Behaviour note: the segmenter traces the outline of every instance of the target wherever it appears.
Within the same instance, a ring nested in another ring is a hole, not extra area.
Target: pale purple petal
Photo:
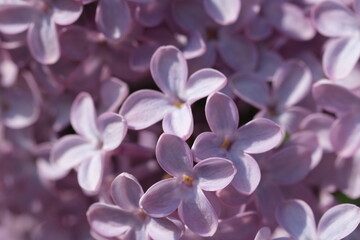
[[[233,135],[236,130],[237,130],[239,122],[239,115],[237,107],[230,97],[224,94],[220,93],[216,93],[208,97],[205,109],[206,118],[210,128],[217,136],[224,137]]]
[[[162,124],[163,131],[166,133],[175,135],[180,137],[184,139],[188,139],[191,135],[193,132],[193,118],[191,108],[188,104],[184,104],[180,107],[176,107],[169,113],[165,115]]]
[[[186,45],[182,48],[182,52],[185,58],[187,59],[191,59],[204,55],[205,52],[207,47],[205,43],[203,38],[199,32],[191,32],[186,36],[187,40],[186,41]]]
[[[233,162],[235,166],[237,171],[232,182],[231,181],[232,186],[236,188],[239,192],[245,194],[245,195],[249,195],[254,192],[257,187],[259,184],[261,176],[259,165],[257,163],[254,158],[249,155],[245,154],[242,154],[244,155],[234,157],[237,159],[233,159]]]
[[[165,239],[172,240],[177,240],[181,237],[182,233],[182,231],[176,224],[169,220],[165,218],[151,218],[147,226],[147,231],[150,237],[155,240],[161,240]]]
[[[222,148],[221,146],[224,140],[224,139],[219,137],[215,134],[211,132],[204,132],[199,135],[196,138],[192,147],[193,150],[197,159],[205,159],[211,157],[222,157],[226,158],[228,150],[226,148]]]
[[[164,118],[165,115],[173,110],[174,108],[169,102],[169,100],[161,93],[157,91],[151,90],[139,90],[128,97],[123,104],[120,110],[120,113],[127,121],[129,128],[137,130],[146,128],[154,124]]]
[[[43,16],[39,15],[35,19],[34,23],[30,27],[27,34],[27,40],[30,52],[35,59],[39,62],[43,64],[52,64],[58,61],[60,57],[60,49],[56,27],[54,22],[52,18],[47,15]]]
[[[82,92],[77,96],[72,105],[71,109],[70,118],[71,124],[75,131],[79,134],[92,141],[97,142],[99,137],[99,133],[98,126],[96,120],[96,111],[92,97],[89,93]]]
[[[34,10],[30,5],[26,4],[3,4],[0,8],[0,31],[6,34],[15,34],[20,33],[26,30],[29,26],[31,22],[32,22],[35,15],[36,14]]]
[[[107,38],[112,39],[117,39],[121,37],[126,34],[128,30],[131,23],[131,15],[129,7],[126,1],[122,0],[100,0],[97,7],[96,11],[96,15],[95,17],[97,25],[99,29]]]
[[[165,16],[166,9],[168,1],[166,0],[160,0],[158,1],[150,1],[149,3],[145,4],[139,4],[136,9],[135,16],[136,20],[140,22],[143,26],[150,27],[154,27],[160,24]]]
[[[252,197],[252,195],[246,195],[241,193],[237,190],[235,188],[232,184],[230,184],[223,189],[219,191],[216,192],[216,196],[225,204],[231,206],[240,206],[247,203]]]
[[[59,24],[60,25],[69,25],[75,22],[80,16],[82,12],[82,4],[76,1],[72,0],[62,0],[60,1],[53,1],[54,7],[53,20],[54,18],[55,23]]]
[[[221,189],[225,187],[232,181],[235,174],[236,170],[234,166],[231,161],[221,158],[209,158],[199,162],[194,168],[194,173],[197,175],[199,183],[198,183],[200,188],[206,191],[216,191]]]
[[[261,48],[259,51],[259,60],[256,69],[257,74],[258,74],[263,77],[268,78],[272,78],[276,71],[281,65],[283,61],[282,57],[276,52],[272,50]]]
[[[289,200],[282,203],[277,207],[275,216],[280,226],[283,228],[294,237],[299,240],[311,240],[317,238],[316,227],[313,213],[310,207],[304,201],[300,200]]]
[[[224,87],[227,81],[226,77],[218,71],[213,69],[201,69],[190,76],[188,81],[186,84],[185,97],[190,104],[202,98],[207,96],[212,93],[219,90]]]
[[[283,138],[283,133],[281,129],[277,124],[270,120],[261,118],[259,118],[249,122],[243,126],[239,128],[235,142],[233,144],[233,149],[240,149],[247,153],[252,153],[252,154],[265,152],[275,147],[280,143]]]
[[[246,26],[245,31],[245,32],[248,37],[249,38],[255,41],[259,41],[264,40],[272,34],[273,30],[273,29],[267,20],[267,19],[260,16],[259,16],[249,23],[250,24]]]
[[[153,55],[150,64],[150,68],[152,76],[154,80],[157,85],[163,92],[171,97],[179,97],[179,94],[184,91],[188,73],[186,60],[180,51],[176,48],[172,46],[164,46],[157,49]]]
[[[148,215],[155,217],[163,217],[168,215],[175,211],[179,205],[181,200],[180,200],[182,196],[179,195],[179,186],[177,180],[173,178],[169,178],[171,179],[166,179],[158,182],[151,186],[141,198],[140,201],[140,205]]]
[[[267,227],[262,227],[258,232],[256,235],[254,240],[271,240],[271,232],[269,228]]]
[[[351,233],[356,229],[360,222],[360,208],[355,205],[351,204],[341,204],[327,210],[321,218],[318,225],[318,233],[321,239],[328,240],[334,240],[343,239]]]
[[[142,188],[140,184],[136,178],[132,175],[128,173],[123,172],[114,179],[111,185],[111,194],[114,201],[120,208],[126,211],[134,211],[139,209],[139,201],[141,197],[144,193]]]
[[[92,204],[87,212],[87,218],[92,230],[93,230],[100,235],[106,237],[115,237],[121,235],[130,230],[132,226],[131,226],[130,222],[132,214],[122,211],[118,207],[101,203]]]
[[[113,77],[109,79],[101,86],[100,93],[101,97],[101,101],[104,111],[114,111],[117,109],[127,96],[129,92],[129,89],[126,83],[116,78]]]
[[[168,173],[173,176],[180,176],[192,170],[193,164],[192,154],[190,149],[185,141],[178,137],[174,135],[168,134],[162,134],[159,138],[156,148],[156,155],[158,162],[163,169]]]
[[[50,158],[51,161],[60,167],[64,169],[70,169],[78,165],[83,161],[93,155],[96,147],[91,144],[85,139],[77,135],[66,135],[57,141],[52,148]]]
[[[81,188],[90,193],[94,193],[98,191],[101,185],[104,168],[104,157],[102,152],[100,151],[95,151],[90,158],[86,159],[80,163],[78,170],[78,181]]]
[[[322,63],[324,71],[327,76],[332,79],[340,79],[344,78],[349,75],[349,74],[354,67],[358,60],[360,56],[360,41],[358,36],[347,38],[339,38],[330,40],[326,45],[324,50],[323,59]]]
[[[107,112],[99,116],[98,121],[99,130],[101,137],[102,141],[102,145],[101,149],[106,151],[110,151],[116,149],[120,144],[124,138],[127,132],[127,125],[124,118],[121,115],[113,113]]]
[[[311,113],[308,109],[296,106],[294,106],[287,109],[284,112],[277,116],[271,117],[271,116],[268,118],[272,119],[281,126],[285,128],[289,133],[293,133],[299,131],[300,125],[302,120]]]
[[[316,27],[319,32],[323,35],[329,37],[338,37],[355,35],[359,28],[358,21],[356,17],[352,11],[341,2],[329,1],[324,1],[314,7],[313,12],[313,19]]]
[[[241,4],[240,0],[203,0],[203,2],[206,12],[211,16],[213,20],[222,25],[227,25],[232,23],[235,22],[239,15],[240,11]]]
[[[212,206],[201,190],[197,189],[198,190],[183,200],[178,209],[180,217],[190,230],[196,233],[201,236],[205,237],[208,236],[212,236],[215,232],[217,228],[218,224],[218,218]]]

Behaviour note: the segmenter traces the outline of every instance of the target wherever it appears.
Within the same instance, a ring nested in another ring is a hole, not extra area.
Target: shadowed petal
[[[96,12],[95,20],[99,29],[107,38],[112,39],[117,39],[123,36],[128,31],[131,21],[131,15],[129,7],[125,0],[104,0],[106,1],[101,0],[98,5]]]
[[[75,22],[80,16],[82,12],[82,4],[79,2],[71,0],[63,0],[59,1],[53,1],[54,7],[54,11],[53,18],[56,23],[60,25],[69,25]]]
[[[35,15],[36,14],[34,10],[30,5],[24,4],[3,4],[0,8],[0,31],[6,34],[15,34],[20,33],[24,31],[28,28],[30,23],[32,22]]]
[[[193,118],[191,108],[188,104],[184,104],[179,108],[177,107],[173,109],[170,113],[166,114],[163,120],[162,125],[164,132],[178,136],[186,140],[190,137],[193,132]]]
[[[100,90],[102,107],[104,111],[115,111],[120,105],[128,95],[129,91],[129,89],[126,83],[116,78],[112,77],[103,84]]]
[[[206,191],[216,191],[221,189],[227,186],[233,179],[236,172],[235,167],[231,161],[221,158],[209,158],[199,162],[194,168],[194,172],[198,178],[200,188]]]
[[[104,159],[103,158],[103,153],[100,151],[95,151],[91,157],[82,161],[78,169],[78,180],[79,184],[82,188],[88,192],[93,193],[98,191],[100,187],[104,168],[103,163]]]
[[[311,209],[304,201],[300,200],[289,200],[284,202],[277,207],[275,216],[280,226],[283,228],[294,237],[299,240],[312,240],[317,238],[316,230],[315,227],[316,227],[313,213]]]
[[[102,150],[109,151],[116,149],[121,143],[125,136],[127,132],[127,126],[125,120],[121,115],[113,113],[107,112],[99,116],[98,121],[99,130],[101,135],[102,141]]]
[[[351,233],[356,229],[360,222],[360,208],[352,204],[341,204],[327,210],[321,218],[319,222],[318,228],[318,232],[321,239],[332,240],[343,239]]]
[[[192,103],[202,98],[207,96],[212,93],[219,90],[225,86],[227,81],[226,77],[218,71],[213,69],[201,69],[190,76],[188,81],[186,85],[185,95],[188,103]]]
[[[121,235],[130,230],[132,226],[131,227],[130,221],[132,217],[132,214],[122,211],[118,207],[104,204],[102,203],[96,203],[91,205],[87,213],[87,218],[92,230],[104,237],[115,237]]]
[[[39,62],[43,64],[52,64],[58,61],[60,57],[60,49],[56,27],[52,17],[47,15],[43,16],[39,15],[35,19],[34,23],[30,27],[27,34],[27,40],[30,52],[35,59]]]
[[[151,58],[150,67],[151,73],[154,80],[157,85],[163,92],[171,97],[179,97],[179,93],[183,92],[185,87],[188,72],[187,68],[187,64],[185,59],[181,52],[176,48],[172,46],[164,46],[158,48]]]
[[[169,220],[165,218],[151,218],[147,226],[147,231],[150,237],[155,240],[160,240],[165,239],[172,240],[176,240],[180,238],[182,234],[182,231],[176,224]]]
[[[185,141],[178,137],[174,135],[168,134],[162,134],[159,138],[156,148],[156,155],[158,162],[163,169],[168,173],[173,176],[181,176],[182,174],[186,173],[192,169],[193,163],[192,154],[190,149]]]
[[[167,113],[175,108],[170,104],[168,99],[161,93],[157,91],[149,90],[139,90],[128,97],[123,104],[120,110],[120,114],[126,118],[129,128],[137,130],[146,128],[154,124],[164,118]]]
[[[111,194],[114,201],[120,208],[126,211],[133,211],[139,208],[139,201],[141,197],[144,193],[142,188],[140,184],[136,178],[132,175],[128,173],[123,172],[118,176],[114,179],[111,185]]]
[[[222,25],[227,25],[232,23],[235,22],[239,15],[240,11],[241,4],[240,0],[205,0],[203,1],[205,9],[210,16],[211,16],[213,20]]]
[[[258,232],[256,235],[254,240],[270,240],[271,238],[271,232],[269,228],[267,227],[262,227]]]
[[[208,200],[205,196],[201,189],[197,189],[197,191],[192,193],[194,195],[189,196],[180,204],[179,209],[179,215],[182,220],[188,227],[192,231],[203,237],[212,236],[215,232],[217,228],[218,224],[218,218],[212,206]]]

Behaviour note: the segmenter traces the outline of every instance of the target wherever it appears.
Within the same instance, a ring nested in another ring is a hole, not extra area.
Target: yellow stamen
[[[137,214],[140,218],[145,219],[149,216],[144,212],[144,210],[143,209],[139,209],[138,212],[138,214]]]
[[[162,180],[171,178],[174,176],[168,175],[170,174],[165,174],[162,178]]]
[[[194,180],[195,179],[184,174],[183,177],[183,182],[184,182],[189,185],[193,185],[192,184]]]
[[[177,107],[177,108],[181,108],[183,105],[184,104],[179,101],[176,101],[173,105]]]
[[[231,141],[229,141],[229,140],[225,138],[221,145],[222,148],[227,149],[230,147]]]

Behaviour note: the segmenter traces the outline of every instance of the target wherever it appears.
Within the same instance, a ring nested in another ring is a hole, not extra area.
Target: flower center
[[[220,148],[223,148],[227,150],[229,149],[231,145],[231,141],[230,140],[225,138],[223,142],[222,142],[220,146],[222,147]]]
[[[183,175],[182,182],[186,185],[188,186],[192,186],[192,182],[193,183],[195,179],[191,177],[184,174]]]
[[[145,220],[148,216],[144,211],[143,209],[139,209],[137,213],[137,217],[138,216],[143,220]]]
[[[179,101],[175,101],[173,104],[175,107],[180,108],[184,105],[183,103]]]

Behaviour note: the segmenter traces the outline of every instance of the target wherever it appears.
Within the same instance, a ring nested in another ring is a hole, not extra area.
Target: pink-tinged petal
[[[230,80],[231,85],[233,88],[234,92],[238,97],[252,105],[256,107],[261,109],[265,107],[269,103],[270,99],[270,89],[268,84],[267,84],[265,79],[254,74],[248,73],[242,74],[244,73],[240,73],[232,76]]]
[[[221,158],[209,158],[202,161],[197,164],[194,168],[194,172],[198,178],[200,188],[206,191],[216,191],[221,189],[225,187],[232,181],[236,171],[235,167],[231,161]]]
[[[160,0],[158,1],[150,1],[149,3],[145,4],[139,4],[136,9],[135,13],[135,17],[137,21],[141,23],[141,25],[148,27],[154,27],[160,24],[163,20],[164,19],[166,10],[168,6],[168,0]]]
[[[262,227],[258,232],[256,235],[254,240],[271,240],[271,233],[270,228],[266,227]]]
[[[193,166],[193,160],[191,151],[186,142],[179,137],[169,134],[162,134],[159,138],[156,148],[156,155],[158,162],[163,169],[168,173],[173,176],[182,176],[182,174],[189,172]]]
[[[264,9],[264,13],[272,25],[278,30],[283,33],[287,36],[296,40],[303,41],[309,40],[314,37],[316,32],[314,28],[311,23],[310,19],[306,16],[304,10],[296,5],[292,3],[285,1],[267,1],[263,3],[262,9]]]
[[[45,184],[47,184],[43,182],[48,180],[53,181],[55,181],[65,177],[69,172],[69,170],[67,169],[61,168],[55,164],[53,163],[51,163],[46,160],[41,158],[36,161],[36,165],[39,176],[43,183]]]
[[[182,49],[183,54],[186,59],[191,59],[204,55],[205,52],[207,47],[205,43],[203,38],[200,33],[195,31],[196,32],[191,32],[190,34],[186,36],[187,40],[186,39],[186,44]]]
[[[271,178],[273,180],[279,184],[293,184],[301,180],[308,174],[310,170],[311,156],[312,152],[308,148],[301,146],[291,146],[281,150],[274,155],[266,161],[268,174]]]
[[[72,0],[62,0],[60,1],[53,1],[54,7],[53,20],[54,18],[55,23],[59,24],[60,25],[69,25],[75,22],[80,16],[82,12],[82,4],[79,2]]]
[[[85,28],[80,26],[72,25],[60,31],[60,36],[61,53],[71,59],[78,60],[84,60],[90,53],[94,47],[95,42],[89,41],[89,34],[90,36],[94,33],[89,31]],[[83,44],[78,44],[80,42]]]
[[[17,80],[17,77],[19,73],[19,69],[18,67],[13,61],[8,53],[4,51],[0,51],[0,76],[1,74],[0,86],[6,88],[14,85]]]
[[[120,113],[127,121],[129,128],[137,130],[146,128],[154,124],[164,118],[165,115],[175,108],[170,104],[168,99],[161,93],[157,91],[151,90],[139,90],[128,97],[123,104],[120,110]]]
[[[334,149],[340,156],[345,157],[349,157],[353,156],[355,152],[359,149],[360,143],[360,135],[358,134],[360,130],[360,116],[357,111],[353,113],[350,113],[345,115],[334,122],[330,130],[330,140],[332,144]]]
[[[337,185],[340,190],[349,198],[354,199],[360,198],[360,179],[358,175],[360,171],[360,151],[357,151],[353,157],[344,159],[345,158],[338,158],[336,162],[335,169],[333,164],[331,165],[332,171],[336,170],[335,174],[337,177]],[[319,175],[322,176],[324,175]]]
[[[222,148],[221,146],[224,140],[224,139],[219,137],[215,134],[211,132],[204,132],[199,135],[196,138],[192,147],[193,150],[196,158],[201,160],[204,159],[211,157],[222,157],[226,158],[228,152],[226,148]]]
[[[206,11],[214,21],[222,25],[228,25],[235,22],[239,16],[241,4],[240,0],[203,0],[203,3]]]
[[[216,70],[212,69],[201,69],[190,76],[188,81],[186,84],[185,97],[190,104],[202,98],[207,96],[212,93],[221,89],[226,85],[227,79],[223,74]]]
[[[180,51],[176,48],[172,46],[164,46],[158,48],[151,58],[150,67],[151,73],[154,80],[157,85],[163,92],[171,97],[176,98],[185,90],[185,86],[188,72],[186,60]]]
[[[247,203],[250,199],[253,196],[251,195],[247,195],[240,193],[237,189],[236,191],[235,187],[231,184],[221,190],[216,192],[216,196],[225,204],[231,206],[240,206]]]
[[[219,53],[221,57],[229,67],[236,71],[245,72],[249,72],[255,69],[258,59],[258,52],[256,46],[251,41],[244,38],[240,36],[235,37],[222,37],[218,43],[218,47]]]
[[[285,128],[289,133],[294,133],[298,131],[299,131],[300,125],[302,120],[311,113],[308,109],[302,108],[303,107],[294,106],[284,111],[279,115],[273,117],[269,116],[270,119],[272,119],[281,126]]]
[[[25,4],[2,4],[0,7],[0,31],[6,34],[15,34],[20,33],[24,31],[28,28],[34,17],[36,13],[31,5]]]
[[[190,137],[193,132],[193,118],[191,108],[188,104],[183,104],[182,106],[178,108],[179,107],[174,108],[170,113],[166,114],[163,120],[162,125],[163,131],[166,133],[175,135],[180,137],[186,140]]]
[[[301,200],[287,200],[279,205],[276,210],[275,216],[280,226],[283,228],[295,238],[299,240],[310,240],[317,239],[316,227],[313,213],[311,209],[308,204]]]
[[[102,0],[98,2],[98,6],[96,10],[96,14],[95,18],[97,25],[99,29],[107,38],[112,39],[117,39],[125,35],[129,29],[131,22],[131,15],[129,7],[126,1],[122,0],[108,0],[102,1]]]
[[[321,218],[318,225],[318,232],[320,239],[333,240],[343,239],[351,233],[356,229],[360,222],[360,208],[355,205],[351,204],[341,204],[327,210]]]
[[[251,121],[239,128],[235,142],[233,144],[233,148],[236,149],[242,150],[247,153],[253,154],[265,152],[277,146],[282,140],[284,135],[279,125],[268,119],[259,118]]]
[[[90,158],[86,159],[80,163],[78,170],[78,182],[81,188],[90,193],[94,193],[98,191],[100,187],[102,181],[102,177],[104,169],[104,157],[102,152],[100,151],[95,151]]]
[[[204,194],[201,189],[198,188],[193,194],[189,196],[185,199],[183,201],[180,205],[178,211],[181,219],[187,226],[190,230],[194,232],[203,237],[212,236],[217,229],[218,223],[218,218],[212,206],[209,201]]]
[[[249,23],[250,24],[246,26],[245,31],[247,37],[255,41],[259,41],[264,40],[272,34],[273,30],[273,29],[267,20],[267,19],[260,16],[259,16]]]
[[[145,225],[138,225],[136,226],[132,226],[131,230],[129,230],[124,236],[120,236],[122,237],[122,240],[148,240],[149,238]]]
[[[90,157],[94,154],[95,147],[92,145],[85,139],[77,135],[66,135],[58,140],[54,145],[51,151],[50,160],[54,163],[60,167],[64,169],[70,169],[80,164],[81,162]]]
[[[102,145],[101,149],[105,151],[110,151],[116,149],[121,143],[125,136],[127,132],[127,125],[124,118],[121,115],[113,113],[107,112],[99,116],[98,121],[99,130],[101,137],[102,141]]]
[[[155,240],[160,240],[164,239],[173,240],[177,240],[181,237],[182,233],[182,229],[181,229],[174,223],[173,222],[166,218],[151,218],[147,226],[147,231],[150,237]]]
[[[311,87],[312,82],[312,78],[311,73],[308,67],[303,62],[295,60],[289,60],[284,63],[276,72],[274,76],[273,83],[273,88],[275,96],[277,100],[277,105],[278,109],[286,108],[294,105],[304,98],[309,92]]]
[[[35,19],[34,23],[30,27],[27,34],[27,42],[31,53],[34,58],[39,62],[43,64],[52,64],[58,61],[60,57],[60,49],[56,27],[54,22],[52,18],[47,15],[43,16],[39,15]]]
[[[101,86],[100,93],[101,97],[101,101],[104,111],[115,111],[120,105],[128,95],[129,91],[129,89],[126,83],[116,78],[113,77],[109,79]]]
[[[118,208],[118,207],[101,203],[96,203],[91,205],[87,212],[87,218],[92,230],[93,230],[98,234],[104,237],[116,237],[125,233],[131,229],[131,224],[130,222],[133,214],[125,212]]]
[[[150,45],[144,44],[146,45],[141,45],[134,49],[131,56],[130,55],[129,63],[130,67],[135,71],[140,72],[147,72],[149,71],[150,63],[151,58],[153,54],[158,46],[154,44],[148,44]]]
[[[330,37],[335,37],[350,36],[355,34],[359,29],[358,21],[356,17],[352,11],[341,2],[329,1],[325,1],[313,7],[312,17],[314,21],[315,26],[320,33],[325,36]]]
[[[323,68],[325,73],[329,78],[334,79],[340,79],[344,78],[349,75],[349,74],[354,67],[358,60],[360,56],[360,42],[358,36],[347,38],[339,38],[330,40],[325,46],[323,57]]]
[[[208,97],[205,108],[205,112],[207,121],[211,130],[218,136],[223,137],[232,136],[238,127],[239,121],[239,115],[237,107],[231,98],[224,94],[220,93],[215,93]]]
[[[141,197],[144,193],[142,188],[140,184],[136,178],[132,175],[128,173],[123,172],[114,179],[111,185],[111,194],[114,201],[120,208],[126,211],[133,211],[139,209],[139,201]]]
[[[77,133],[94,142],[97,142],[99,138],[99,132],[98,125],[96,121],[96,111],[92,97],[89,93],[81,92],[83,93],[78,94],[72,105],[70,114],[70,118],[71,124],[74,129]]]
[[[329,81],[324,80],[316,83],[313,87],[313,95],[316,101],[321,107],[330,112],[332,112],[338,115],[342,115],[347,113],[352,110],[355,106],[360,104],[360,100],[357,96],[347,89],[341,86],[334,84]]]
[[[255,160],[254,158],[249,155],[245,154],[240,155],[242,156],[234,156],[233,162],[235,166],[237,171],[232,182],[231,181],[232,186],[236,188],[239,192],[245,194],[245,195],[249,195],[254,192],[257,187],[259,184],[261,176],[261,174],[259,166]]]
[[[140,205],[148,215],[155,217],[163,217],[168,215],[175,211],[179,205],[181,200],[181,196],[179,194],[179,186],[177,181],[175,178],[166,179],[158,182],[151,186],[141,198],[140,201]]]

